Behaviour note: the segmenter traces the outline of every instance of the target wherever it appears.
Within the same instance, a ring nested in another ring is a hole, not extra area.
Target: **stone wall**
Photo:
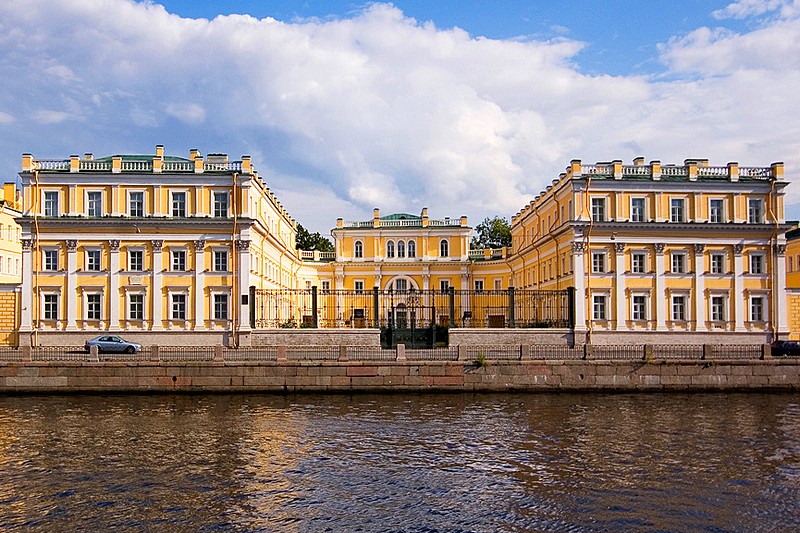
[[[250,346],[273,345],[322,345],[326,346],[335,345],[360,346],[380,346],[380,329],[353,329],[345,328],[337,329],[331,328],[309,329],[284,329],[278,328],[274,329],[255,330],[250,333]]]
[[[493,361],[483,366],[473,361],[299,362],[286,361],[251,363],[208,362],[200,363],[172,363],[8,362],[0,363],[0,393],[85,392],[249,392],[438,391],[466,392],[475,391],[551,391],[574,390],[599,391],[743,390],[756,389],[797,390],[800,386],[800,361],[795,357],[761,360],[721,360],[692,362],[640,361],[539,361],[535,360]]]
[[[566,346],[572,343],[572,331],[568,329],[516,329],[450,328],[449,333],[449,339],[450,345],[471,345],[475,346],[498,345],[520,345],[525,344],[548,345],[557,345]]]

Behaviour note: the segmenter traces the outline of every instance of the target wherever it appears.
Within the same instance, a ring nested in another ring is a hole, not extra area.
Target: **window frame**
[[[186,292],[170,292],[170,320],[178,320],[183,321],[187,320],[187,302],[188,300]],[[176,311],[180,311],[180,313],[176,313]]]
[[[102,248],[94,247],[84,249],[84,256],[85,264],[84,262],[85,271],[90,272],[101,272],[103,269],[103,252]],[[96,253],[96,268],[92,268],[92,266],[95,261],[90,260],[95,256]]]
[[[724,252],[716,251],[710,253],[709,274],[722,275],[726,274],[727,254]],[[721,258],[718,265],[715,264],[717,258]],[[719,267],[719,271],[717,271],[717,266]]]
[[[590,204],[590,214],[592,222],[603,222],[607,220],[607,197],[596,197],[591,197]]]
[[[631,197],[630,202],[630,222],[647,222],[647,197],[638,196],[636,197]],[[635,202],[641,202],[641,206],[635,206]],[[640,211],[636,217],[634,214]]]
[[[676,250],[674,251],[670,251],[670,273],[675,274],[688,274],[688,254],[686,251]],[[675,268],[677,264],[679,268]]]
[[[42,316],[43,320],[52,321],[59,321],[60,301],[60,294],[56,292],[44,292],[42,295],[41,306],[42,304]]]
[[[709,214],[708,219],[710,223],[724,223],[726,220],[726,205],[725,198],[709,198]],[[715,213],[714,204],[719,201],[719,208],[717,213]]]
[[[42,271],[51,272],[55,272],[59,270],[59,250],[56,248],[42,248]],[[53,254],[55,260],[53,264],[49,264],[53,258]]]
[[[127,319],[130,321],[145,321],[145,294],[140,292],[127,293]],[[140,307],[136,310],[141,316],[134,316],[134,306]],[[136,302],[135,303],[134,298],[141,301]]]
[[[230,191],[218,191],[212,191],[212,216],[215,218],[230,218]],[[222,198],[224,198],[224,215],[222,210],[223,205]]]
[[[634,250],[636,251],[631,251],[631,273],[636,274],[644,274],[648,272],[648,255],[646,251]],[[637,258],[641,258],[641,264],[637,269]]]
[[[672,322],[688,322],[688,296],[685,294],[676,294],[671,296],[670,301],[670,316]]]
[[[127,190],[127,215],[130,217],[145,217],[145,190]],[[141,202],[139,206],[139,214],[134,214],[134,205],[133,196],[135,195],[141,195]]]
[[[128,270],[130,272],[144,272],[145,258],[144,248],[133,247],[131,248],[127,248]],[[138,265],[134,264],[135,258],[139,263]],[[138,266],[140,268],[134,268]]]
[[[212,295],[212,312],[213,320],[218,321],[225,321],[229,320],[230,314],[230,295],[226,292],[214,292]],[[219,312],[224,309],[224,316]]]
[[[440,240],[439,245],[439,256],[443,258],[451,257],[449,255],[449,240],[445,238],[444,238]]]
[[[592,297],[592,320],[599,321],[605,321],[609,320],[608,309],[608,295],[604,294],[594,294]]]
[[[762,252],[751,252],[749,255],[749,274],[754,275],[765,275],[766,255]]]
[[[709,298],[709,318],[711,322],[718,323],[723,323],[728,321],[728,299],[727,295],[721,294],[711,294]]]
[[[230,251],[226,248],[212,248],[212,267],[214,272],[230,272]],[[222,265],[221,258],[224,258],[224,265]],[[220,266],[224,266],[224,269],[219,268]]]
[[[170,216],[174,218],[186,218],[188,211],[187,207],[188,205],[188,192],[184,190],[170,190]],[[179,210],[177,215],[176,213],[176,197],[182,196],[182,215]]]
[[[84,319],[88,321],[101,321],[102,319],[103,296],[102,292],[88,292],[84,294]]]
[[[764,198],[747,198],[747,222],[753,224],[760,224],[764,223]]]
[[[593,250],[591,253],[591,272],[595,274],[602,274],[608,272],[608,252],[605,250]],[[598,257],[601,261],[601,263],[597,262]]]
[[[354,258],[363,258],[364,256],[364,246],[362,241],[357,239],[354,243]]]
[[[416,256],[416,245],[414,240],[410,238],[407,242],[407,257],[410,258],[415,258]]]
[[[60,199],[61,195],[59,190],[54,189],[50,190],[42,190],[42,216],[49,217],[56,217],[60,216]],[[51,201],[51,196],[55,197],[54,201]]]
[[[768,305],[767,296],[763,294],[757,294],[749,296],[749,301],[748,312],[749,322],[756,323],[764,323],[768,322]],[[756,316],[756,309],[758,309],[758,316]],[[755,305],[757,301],[759,305]]]
[[[393,240],[388,240],[386,243],[386,252],[387,258],[394,258],[395,256],[395,245]]]
[[[687,206],[687,199],[684,197],[670,197],[670,216],[669,221],[675,223],[684,223],[688,219],[686,210]]]
[[[646,322],[648,319],[648,306],[649,296],[646,294],[631,294],[631,320],[638,322]],[[637,299],[641,299],[642,300],[637,302]]]
[[[104,195],[102,190],[86,190],[85,195],[85,212],[87,217],[92,218],[99,218],[103,216],[103,211]],[[93,195],[99,195],[99,199],[96,201],[91,199]],[[96,211],[97,214],[91,214]]]
[[[170,271],[175,272],[186,272],[188,267],[188,251],[184,248],[170,248]],[[180,256],[182,256],[182,264],[183,268],[181,269],[176,268],[176,259]]]

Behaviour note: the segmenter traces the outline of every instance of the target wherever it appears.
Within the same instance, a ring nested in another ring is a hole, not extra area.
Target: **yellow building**
[[[784,311],[786,314],[790,332],[790,339],[795,340],[800,340],[800,227],[796,227],[786,233],[787,244],[786,247],[786,259],[787,277],[786,281],[787,295],[787,306]]]
[[[5,183],[0,200],[0,345],[15,345],[17,341],[17,334],[19,311],[19,286],[21,279],[21,237],[20,228],[15,219],[20,215],[19,208],[19,200],[14,183]]]
[[[709,166],[707,160],[686,160],[683,165],[663,165],[656,160],[647,165],[641,157],[628,166],[619,161],[589,165],[573,160],[566,171],[512,219],[513,254],[511,260],[515,286],[549,288],[572,286],[576,287],[576,330],[598,335],[604,332],[671,333],[690,334],[724,332],[749,333],[774,338],[788,335],[786,310],[785,231],[790,228],[783,219],[783,163],[762,168],[741,167],[735,162],[722,167]]]
[[[249,156],[230,162],[225,154],[211,154],[204,158],[194,149],[188,158],[165,156],[163,146],[157,146],[154,155],[121,155],[96,159],[90,154],[62,160],[38,160],[24,153],[22,167],[23,209],[20,217],[23,272],[20,328],[21,342],[36,342],[36,335],[49,335],[53,342],[72,344],[88,332],[115,331],[170,334],[182,342],[217,342],[222,338],[231,344],[250,330],[249,295],[251,286],[262,288],[296,287],[296,273],[301,262],[295,247],[296,224],[252,168]],[[174,334],[193,332],[192,341]]]

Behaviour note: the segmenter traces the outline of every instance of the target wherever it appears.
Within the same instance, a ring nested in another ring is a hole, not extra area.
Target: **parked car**
[[[789,341],[786,340],[782,341],[776,341],[771,344],[771,356],[785,356],[789,355],[794,356],[800,355],[800,342],[796,341]]]
[[[90,351],[91,346],[97,346],[98,352],[134,353],[141,351],[141,345],[139,344],[127,341],[118,336],[112,335],[101,335],[85,342],[85,348],[86,352]]]

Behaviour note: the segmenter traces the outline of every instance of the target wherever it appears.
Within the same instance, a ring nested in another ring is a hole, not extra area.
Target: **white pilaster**
[[[694,244],[694,263],[695,307],[695,331],[707,331],[706,323],[707,319],[707,308],[704,281],[705,281],[704,266],[704,254],[705,244]]]
[[[773,318],[776,330],[779,335],[789,335],[789,329],[787,319],[788,312],[786,286],[786,262],[785,258],[786,244],[777,244],[775,247],[775,253],[777,266],[773,282],[774,284],[774,290],[777,294],[777,312]]]
[[[66,240],[66,245],[67,251],[66,255],[67,259],[66,269],[67,281],[66,293],[64,296],[64,304],[67,309],[67,321],[66,330],[77,330],[76,318],[77,320],[77,300],[78,296],[77,289],[77,240]]]
[[[32,264],[33,255],[32,251],[33,245],[33,239],[22,239],[22,279],[21,302],[20,333],[32,331],[33,301],[33,262]]]
[[[152,288],[150,298],[151,306],[150,315],[152,319],[151,329],[156,331],[163,330],[163,319],[162,315],[163,303],[163,240],[152,240]]]
[[[194,330],[202,330],[204,327],[204,308],[205,296],[204,292],[205,284],[205,271],[204,258],[205,240],[194,240],[195,254],[194,283],[195,309],[194,314]]]
[[[154,216],[161,216],[162,214],[161,205],[162,207],[162,194],[160,185],[155,185],[153,190],[154,198],[153,200],[154,210],[153,212]]]
[[[231,297],[237,300],[231,303],[238,306],[238,318],[237,329],[240,331],[250,331],[250,314],[249,309],[250,303],[248,299],[250,282],[250,254],[249,250],[250,240],[237,240],[236,245],[238,273],[237,272],[238,286],[238,295],[234,292]]]
[[[743,244],[734,244],[734,290],[733,297],[734,303],[735,325],[734,331],[744,331],[745,327],[745,316],[746,310],[743,277],[744,269]]]
[[[119,288],[120,254],[119,252],[120,240],[113,239],[108,241],[110,253],[110,267],[109,271],[110,281],[109,299],[110,305],[109,329],[114,330],[119,329],[119,303],[120,299]]]
[[[111,216],[119,216],[121,213],[126,211],[124,205],[122,209],[120,209],[120,202],[121,200],[119,196],[119,185],[115,185],[111,187],[111,196],[110,200],[111,208]]]
[[[655,243],[655,282],[656,286],[655,291],[654,304],[656,319],[656,330],[661,331],[666,330],[666,319],[670,307],[668,299],[665,292],[665,260],[664,251],[665,245],[662,243]]]
[[[586,247],[584,242],[573,242],[575,295],[575,332],[587,332],[586,311],[586,287],[584,257]]]
[[[625,293],[626,277],[624,271],[624,257],[625,243],[615,243],[615,293],[614,297],[616,306],[615,311],[616,331],[627,331],[626,316],[626,304]]]

